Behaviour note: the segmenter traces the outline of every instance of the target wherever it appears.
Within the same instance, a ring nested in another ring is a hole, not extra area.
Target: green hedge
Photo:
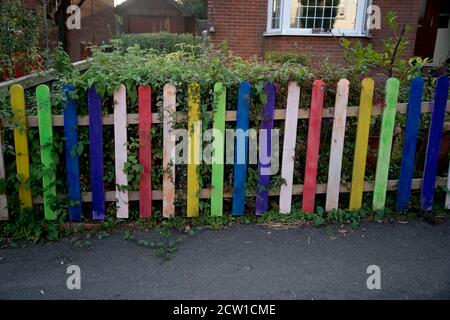
[[[139,45],[141,49],[154,50],[159,53],[170,53],[182,50],[184,51],[186,48],[197,51],[200,49],[201,43],[201,37],[195,36],[191,34],[178,34],[166,32],[161,32],[157,33],[128,34],[125,34],[116,37],[117,42],[119,47],[125,49],[134,45]]]

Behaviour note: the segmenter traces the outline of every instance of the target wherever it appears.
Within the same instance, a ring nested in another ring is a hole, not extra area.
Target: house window
[[[367,17],[367,10],[371,0],[269,0],[269,7],[267,35],[285,34],[288,35],[333,35],[362,36],[367,35],[366,21]]]
[[[269,0],[271,3],[271,7],[269,12],[271,21],[270,22],[270,29],[273,30],[280,30],[281,28],[281,6],[282,0]]]

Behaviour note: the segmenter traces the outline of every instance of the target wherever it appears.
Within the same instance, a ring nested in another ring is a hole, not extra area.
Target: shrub
[[[201,19],[207,19],[207,13],[208,7],[207,0],[182,0],[178,2],[181,2],[185,8],[193,14],[196,18]]]
[[[10,78],[23,76],[34,70],[42,69],[42,58],[36,53],[40,35],[41,22],[38,16],[33,14],[16,1],[8,0],[0,2],[0,81]]]
[[[178,34],[167,32],[161,32],[157,33],[127,34],[123,34],[117,37],[115,42],[120,48],[125,49],[138,44],[140,48],[146,50],[153,50],[159,53],[172,53],[181,50],[192,50],[196,52],[199,52],[201,45],[201,38],[190,34]]]
[[[265,60],[269,62],[276,63],[280,63],[282,64],[286,62],[290,62],[303,65],[310,65],[311,61],[310,57],[304,54],[294,51],[266,51],[265,54]]]
[[[345,38],[341,38],[340,43],[344,51],[344,58],[352,68],[353,78],[359,82],[364,77],[373,77],[377,80],[385,81],[389,77],[397,77],[402,83],[400,94],[400,100],[406,100],[408,95],[408,85],[410,80],[417,76],[421,76],[423,67],[431,60],[428,58],[423,59],[419,57],[407,57],[405,53],[408,43],[408,35],[413,29],[408,25],[400,26],[395,12],[391,11],[387,13],[386,22],[393,36],[382,40],[383,48],[377,49],[370,43],[366,45],[359,40],[353,43],[349,40]],[[378,89],[375,100],[384,100],[384,93]],[[429,87],[433,88],[434,84],[429,81],[425,84],[427,85],[426,94],[430,92]],[[430,97],[424,96],[428,99]]]

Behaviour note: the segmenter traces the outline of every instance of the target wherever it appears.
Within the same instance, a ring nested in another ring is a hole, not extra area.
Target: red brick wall
[[[184,17],[180,16],[154,16],[136,15],[132,15],[128,17],[127,29],[128,33],[150,33],[162,31],[167,31],[177,33],[183,33],[185,30],[185,21]]]
[[[387,13],[391,10],[397,12],[397,19],[400,26],[407,24],[413,28],[412,32],[408,35],[409,43],[405,53],[407,55],[413,55],[414,51],[416,35],[420,12],[420,0],[374,0],[373,3],[381,7],[382,13],[382,22],[381,29],[372,31],[373,39],[372,37],[372,42],[376,48],[382,47],[382,39],[391,35],[385,19]]]
[[[149,33],[163,31],[167,31],[176,33],[195,32],[195,18],[191,16],[184,16],[180,10],[167,2],[163,0],[154,0],[150,1],[146,0],[129,0],[117,7],[117,12],[123,19],[125,33]],[[167,27],[167,21],[169,21],[169,25]]]
[[[215,33],[211,37],[212,42],[217,44],[226,40],[233,51],[243,57],[249,57],[253,55],[263,55],[263,33],[266,29],[267,7],[267,0],[208,0],[208,19],[210,19],[215,29]]]
[[[66,30],[67,46],[67,50],[73,61],[82,60],[82,42],[85,42],[93,44],[101,44],[109,40],[113,36],[115,31],[114,0],[86,0],[81,7],[81,30]]]
[[[82,43],[101,44],[109,40],[115,32],[115,21],[114,0],[86,0],[81,7],[81,30],[66,30],[67,51],[73,61],[77,61],[82,59]],[[57,27],[52,21],[48,20],[49,25],[49,41],[50,48],[56,48],[58,41],[58,32]],[[23,0],[24,6],[34,10],[42,15],[42,1],[38,0]],[[70,1],[75,4],[80,1]]]
[[[211,41],[216,44],[226,40],[231,50],[244,58],[248,58],[254,55],[263,56],[266,50],[294,50],[311,55],[317,62],[328,57],[330,61],[343,62],[343,53],[336,39],[332,37],[316,36],[262,36],[266,29],[268,0],[208,0],[208,17],[211,21],[215,29],[215,33],[211,35]],[[410,40],[406,53],[408,56],[413,54],[416,29],[419,17],[420,0],[374,0],[372,4],[380,6],[382,14],[382,30],[373,30],[371,39],[363,38],[367,41],[371,41],[377,49],[381,47],[383,38],[389,36],[388,29],[385,22],[385,16],[390,10],[397,11],[399,24],[410,24],[414,30],[409,34]]]

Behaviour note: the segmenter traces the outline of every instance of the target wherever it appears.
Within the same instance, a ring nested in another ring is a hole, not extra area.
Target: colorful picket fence
[[[421,205],[423,210],[431,210],[436,186],[447,186],[450,190],[450,180],[437,177],[437,165],[445,114],[450,108],[448,100],[449,78],[442,75],[437,81],[433,103],[422,103],[424,80],[419,77],[411,81],[409,103],[398,104],[399,80],[392,78],[387,81],[385,93],[385,108],[373,107],[374,81],[369,78],[362,81],[360,107],[348,107],[349,81],[343,79],[337,84],[335,108],[324,108],[325,83],[319,80],[314,83],[310,110],[299,109],[301,89],[297,83],[289,83],[286,109],[275,110],[275,84],[268,82],[263,86],[268,99],[260,116],[260,128],[271,130],[275,120],[285,120],[281,176],[285,182],[277,193],[269,190],[273,138],[271,134],[259,137],[258,185],[254,196],[246,191],[249,139],[245,133],[249,128],[249,114],[251,87],[250,82],[242,82],[239,88],[237,111],[226,111],[227,88],[219,82],[214,87],[213,129],[220,134],[212,137],[212,189],[200,189],[197,168],[200,162],[201,126],[199,122],[200,86],[197,82],[189,85],[188,96],[189,111],[187,117],[189,132],[188,148],[187,217],[199,216],[199,199],[211,199],[211,216],[223,216],[223,198],[232,198],[232,215],[239,216],[244,215],[246,200],[254,198],[257,216],[268,211],[269,196],[279,195],[280,213],[291,213],[293,195],[303,195],[302,208],[304,212],[314,212],[316,194],[326,194],[326,211],[338,210],[340,193],[350,193],[349,210],[361,209],[363,192],[373,191],[373,210],[384,210],[387,190],[398,190],[397,210],[407,211],[412,190],[421,190]],[[151,85],[141,85],[138,89],[138,114],[127,114],[126,88],[123,84],[114,94],[115,106],[113,115],[102,116],[102,101],[94,87],[88,90],[88,116],[78,116],[76,102],[72,97],[75,87],[66,84],[63,89],[64,115],[52,115],[49,87],[40,84],[36,89],[38,116],[26,116],[24,90],[19,84],[10,86],[11,105],[13,112],[17,174],[20,180],[19,197],[23,208],[29,208],[36,204],[43,204],[45,218],[52,221],[56,216],[50,205],[50,198],[56,196],[55,181],[55,170],[50,148],[54,126],[64,126],[68,198],[72,200],[68,209],[70,221],[82,220],[82,202],[92,202],[92,220],[105,220],[105,201],[117,201],[117,218],[129,218],[129,202],[140,200],[140,218],[152,217],[152,200],[163,200],[163,217],[169,218],[175,215],[174,201],[178,195],[175,188],[175,134],[172,125],[178,121],[186,121],[186,115],[176,115],[176,87],[172,84],[164,85],[163,117],[151,112]],[[27,127],[39,127],[44,194],[33,198],[25,182],[30,176],[27,135]],[[127,192],[128,177],[123,171],[127,158],[127,129],[128,125],[139,125],[139,156],[143,171],[141,175],[140,190],[136,192]],[[116,191],[105,192],[103,181],[103,144],[102,129],[103,125],[114,125]],[[395,118],[397,113],[408,113],[399,180],[388,180],[388,176]],[[163,124],[163,190],[152,190],[151,171],[151,139],[152,125]],[[79,161],[77,153],[77,126],[89,126],[91,193],[81,193]],[[351,188],[341,183],[341,174],[347,117],[358,117]],[[235,145],[244,144],[243,153],[237,145],[235,156],[233,192],[223,192],[224,183],[225,125],[227,121],[236,123]],[[296,138],[298,119],[309,119],[304,185],[293,185]],[[364,180],[371,115],[382,116],[375,182],[370,183]],[[414,163],[420,115],[431,111],[431,120],[423,179],[413,179]],[[334,118],[327,184],[317,184],[317,172],[320,147],[322,118]],[[8,219],[7,200],[6,195],[0,195],[0,219]],[[0,179],[5,177],[4,153],[0,152]],[[12,123],[2,119],[0,125],[12,128]],[[446,207],[450,209],[450,195],[446,201]],[[0,148],[3,138],[0,133]]]

